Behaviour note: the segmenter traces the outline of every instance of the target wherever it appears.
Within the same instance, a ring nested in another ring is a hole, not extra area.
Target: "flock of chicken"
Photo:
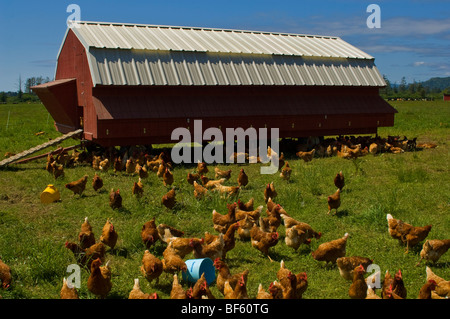
[[[214,299],[220,297],[212,295],[204,275],[191,287],[185,289],[178,280],[179,273],[187,271],[185,260],[191,252],[195,258],[209,258],[213,260],[217,273],[215,284],[224,299],[248,299],[247,280],[249,269],[232,275],[227,264],[227,253],[235,247],[236,239],[250,242],[252,246],[270,259],[269,249],[280,241],[278,227],[285,227],[285,244],[295,250],[314,239],[319,240],[322,234],[306,223],[295,219],[287,213],[281,205],[276,203],[277,192],[273,182],[266,185],[264,192],[265,205],[254,207],[254,198],[244,203],[239,198],[239,191],[250,182],[244,170],[240,169],[237,179],[237,186],[225,186],[224,182],[230,179],[232,171],[214,168],[215,179],[206,178],[209,169],[207,164],[199,162],[196,173],[187,173],[186,181],[191,184],[194,197],[200,200],[212,192],[217,192],[222,196],[235,199],[235,203],[227,204],[227,213],[223,214],[213,210],[211,218],[217,235],[206,232],[203,238],[187,237],[183,231],[166,224],[157,224],[154,218],[145,223],[140,230],[142,242],[146,248],[142,259],[141,272],[150,283],[166,272],[174,276],[170,299]],[[342,277],[352,282],[349,288],[349,297],[354,299],[407,298],[400,269],[393,277],[387,271],[381,287],[374,286],[374,276],[364,277],[373,260],[359,256],[346,256],[346,246],[349,235],[347,232],[343,237],[320,244],[310,255],[316,260],[336,264]],[[111,169],[139,175],[139,180],[132,186],[132,193],[137,196],[143,196],[143,180],[153,172],[162,179],[164,186],[171,186],[174,181],[170,157],[164,151],[158,156],[135,152],[129,158],[118,156],[97,156],[73,151],[72,155],[62,153],[48,156],[46,169],[57,178],[64,173],[64,169],[73,163],[88,162],[97,172]],[[98,242],[86,216],[78,236],[78,243],[66,242],[65,246],[72,251],[78,264],[89,271],[87,287],[91,293],[105,299],[112,289],[111,270],[108,263],[104,265],[108,247],[113,249],[117,243],[118,233],[111,220],[107,219]],[[310,151],[296,150],[296,155],[305,161],[310,161],[321,152],[346,158],[353,158],[375,152],[385,150],[395,152],[396,146],[406,150],[416,147],[415,141],[391,139],[382,143],[378,140],[351,140],[338,144],[328,141],[328,146],[318,145]],[[281,260],[276,281],[270,283],[267,291],[261,283],[256,294],[256,299],[301,299],[308,286],[307,273],[293,274]],[[416,227],[387,215],[389,234],[406,245],[407,250],[425,240],[432,226]],[[427,281],[420,291],[419,298],[448,298],[450,282],[437,276],[427,266]],[[450,240],[426,240],[420,253],[420,258],[435,262],[450,248]],[[344,174],[340,172],[333,177],[337,191],[327,197],[329,214],[340,207],[340,193],[345,185]],[[278,156],[280,179],[289,180],[292,170],[282,152],[278,155],[269,146],[267,157]],[[129,295],[129,299],[159,299],[158,293],[145,293],[140,289],[139,279],[135,279],[134,285]],[[86,189],[88,178],[87,174],[78,180],[65,184],[66,188],[79,195]],[[8,288],[11,284],[10,268],[0,260],[0,278],[3,288]],[[161,199],[161,204],[171,210],[176,204],[176,192],[173,186]],[[64,299],[78,298],[78,293],[64,278],[60,296]],[[122,205],[121,191],[112,189],[109,195],[109,204],[112,209],[120,209]],[[158,241],[166,245],[161,259],[149,251]],[[91,183],[96,192],[103,187],[103,181],[96,172]],[[381,298],[375,292],[375,288],[381,288]]]

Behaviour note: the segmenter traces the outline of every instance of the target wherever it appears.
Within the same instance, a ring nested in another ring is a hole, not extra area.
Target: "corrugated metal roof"
[[[76,27],[71,28],[86,47],[116,49],[154,50],[175,51],[214,52],[246,54],[265,54],[306,56],[365,59],[373,59],[373,57],[337,37],[267,32],[220,29],[148,25],[92,22],[77,22]]]
[[[71,28],[89,53],[88,58],[94,85],[306,85],[339,86],[386,86],[384,81],[374,63],[374,58],[337,37],[310,36],[304,35],[235,30],[103,23],[95,22],[78,22],[78,27]]]
[[[379,73],[372,60],[352,60],[340,58],[328,58],[270,55],[240,54],[207,53],[199,52],[161,51],[103,49],[91,48],[90,57],[94,84],[107,85],[293,85],[358,86],[384,86],[385,82]]]

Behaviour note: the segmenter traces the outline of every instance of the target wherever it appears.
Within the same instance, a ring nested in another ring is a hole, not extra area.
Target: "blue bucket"
[[[185,261],[187,268],[187,272],[182,272],[182,276],[183,280],[185,280],[189,282],[194,283],[200,278],[203,273],[205,273],[205,278],[209,286],[215,279],[215,268],[213,262],[210,258],[203,258],[201,259],[191,259]]]

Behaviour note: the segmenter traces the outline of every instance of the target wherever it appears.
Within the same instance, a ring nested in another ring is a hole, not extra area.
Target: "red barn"
[[[374,58],[337,37],[219,29],[91,22],[78,22],[68,28],[58,55],[55,81],[32,87],[52,116],[57,130],[63,133],[83,128],[84,138],[105,146],[171,143],[171,132],[178,127],[192,127],[194,119],[203,120],[203,128],[216,127],[223,130],[227,127],[256,127],[279,128],[279,137],[297,137],[376,133],[378,127],[393,126],[395,110],[378,95],[385,83],[374,63]]]
[[[443,96],[443,100],[446,101],[450,101],[450,94],[445,94],[444,92]]]

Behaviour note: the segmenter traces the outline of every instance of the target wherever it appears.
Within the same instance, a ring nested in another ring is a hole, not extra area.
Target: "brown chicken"
[[[260,283],[258,287],[257,296],[256,294],[256,299],[274,299],[271,293],[270,294],[270,289],[273,285],[273,283],[272,282],[269,286],[269,292],[265,291],[262,284]],[[279,298],[282,299],[282,298],[283,297]]]
[[[274,183],[272,182],[268,184],[267,184],[264,191],[264,199],[267,204],[268,201],[270,197],[273,200],[277,195],[277,191],[275,190]]]
[[[222,256],[222,259],[225,259],[226,257],[227,252],[231,251],[235,246],[236,242],[235,238],[235,234],[241,223],[237,222],[229,226],[229,227],[223,237],[224,245]]]
[[[92,262],[91,267],[91,272],[87,283],[87,287],[90,292],[104,300],[109,293],[112,287],[111,276],[111,270],[109,266],[108,262],[102,267],[102,262],[99,257]]]
[[[160,178],[162,178],[165,172],[166,168],[168,168],[168,167],[165,162],[164,160],[161,160],[159,164],[158,165],[157,172],[156,170],[156,175]]]
[[[169,168],[166,168],[163,175],[163,182],[164,186],[168,186],[172,185],[174,181],[174,177],[172,172],[171,172]]]
[[[379,149],[378,144],[376,143],[371,143],[369,146],[369,153],[373,155],[376,155],[378,153]]]
[[[53,177],[56,179],[61,176],[64,176],[64,166],[60,164],[59,164],[55,161],[52,163],[51,164]]]
[[[122,207],[122,198],[120,194],[120,190],[114,191],[114,189],[111,189],[111,191],[109,195],[109,204],[112,209],[121,209]]]
[[[273,232],[271,233],[262,231],[258,226],[254,225],[250,231],[251,241],[252,246],[260,251],[269,258],[271,262],[273,261],[269,255],[269,249],[277,244],[279,239],[279,235],[278,232]]]
[[[101,177],[95,173],[95,174],[92,181],[92,186],[95,192],[96,192],[103,187],[103,181]]]
[[[350,281],[353,280],[353,273],[354,269],[360,265],[362,265],[366,271],[367,267],[373,263],[373,260],[370,259],[365,257],[356,256],[352,256],[350,257],[343,257],[337,258],[336,263],[339,270],[341,276],[345,279]]]
[[[147,169],[145,165],[141,165],[137,164],[136,167],[136,172],[141,179],[145,179],[149,177],[149,174]]]
[[[236,221],[236,213],[237,203],[232,203],[234,204],[227,204],[227,208],[228,210],[227,214],[223,215],[219,213],[215,210],[213,210],[212,214],[212,218],[214,229],[215,230],[219,232],[224,234],[231,224],[235,223]]]
[[[100,163],[102,159],[101,160],[101,156],[99,156],[93,155],[92,164],[92,168],[95,170],[100,170]]]
[[[283,299],[283,295],[282,286],[277,282],[275,281],[270,283],[268,290],[268,292],[264,291],[262,284],[259,284],[256,299]]]
[[[165,194],[163,196],[161,200],[161,204],[163,204],[166,208],[170,209],[174,208],[176,203],[177,203],[176,199],[175,188],[173,188]]]
[[[226,197],[225,196],[225,194],[227,198],[233,197],[237,197],[239,193],[240,189],[240,187],[238,186],[224,186],[221,184],[216,184],[216,187],[212,189],[212,191],[216,191],[220,193],[222,198]]]
[[[225,182],[225,178],[223,178],[216,180],[211,180],[207,177],[202,175],[200,178],[201,181],[203,186],[208,189],[213,189],[217,187],[217,185],[222,184]]]
[[[114,166],[113,164],[114,171],[115,173],[123,171],[123,165],[121,157],[116,157],[114,161]]]
[[[134,284],[133,288],[130,292],[128,299],[158,299],[158,296],[156,292],[152,294],[144,293],[141,289],[140,285],[139,280],[137,277],[135,280],[134,278]]]
[[[136,171],[136,163],[134,159],[132,158],[128,158],[125,165],[125,170],[127,174],[134,174]]]
[[[438,297],[434,296],[433,295],[434,299],[444,298],[448,298],[450,295],[450,281],[443,278],[437,275],[432,271],[430,267],[426,266],[426,280],[434,280],[437,284],[436,288],[434,292]]]
[[[237,202],[239,210],[245,211],[249,212],[254,210],[254,198],[251,198],[248,202],[244,203],[239,199],[238,198],[238,202]]]
[[[285,242],[287,246],[293,248],[296,252],[300,245],[304,243],[309,244],[310,240],[310,239],[307,238],[307,235],[303,230],[299,229],[298,225],[294,226],[286,229],[285,234]]]
[[[114,226],[111,221],[108,218],[102,230],[102,232],[100,238],[100,242],[108,246],[112,249],[114,249],[116,245],[118,238],[118,234]]]
[[[222,170],[217,167],[215,167],[215,178],[217,179],[222,178],[226,178],[224,179],[229,180],[231,177],[232,170]]]
[[[289,181],[292,173],[292,170],[287,160],[285,163],[285,165],[281,170],[280,174],[280,178],[284,180]]]
[[[200,176],[202,176],[198,173],[188,173],[187,176],[187,180],[189,184],[193,185],[195,183],[193,182],[198,182],[200,180]]]
[[[12,279],[11,270],[11,268],[0,259],[0,282],[2,283],[2,287],[3,289],[7,289],[10,287]]]
[[[159,224],[157,227],[159,237],[163,242],[168,243],[174,237],[182,237],[184,234],[184,232],[178,229],[166,224]]]
[[[333,264],[336,263],[336,260],[341,257],[345,257],[347,240],[349,235],[347,232],[343,237],[338,239],[323,243],[314,251],[311,253],[313,258],[318,261],[324,261],[328,264],[329,262]]]
[[[429,149],[436,148],[438,145],[435,143],[418,143],[417,146],[419,148],[424,148]]]
[[[286,162],[285,157],[283,152],[281,152],[279,157],[278,160],[278,167],[279,165],[278,169],[281,170],[284,166]]]
[[[393,277],[387,270],[382,283],[381,291],[381,295],[383,299],[405,299],[407,295],[406,289],[404,285],[401,270],[399,270]]]
[[[339,173],[338,172],[334,178],[334,184],[341,192],[345,184],[345,179],[343,174],[341,170]]]
[[[283,213],[279,214],[283,220],[285,228],[287,229],[291,228],[295,226],[296,229],[305,232],[306,236],[306,237],[303,243],[307,244],[311,243],[309,239],[315,238],[316,239],[320,239],[323,233],[315,231],[310,225],[304,222],[301,222]]]
[[[391,275],[387,269],[382,284],[381,291],[381,295],[382,299],[390,299],[392,298],[391,294],[393,289],[394,279]]]
[[[72,183],[65,184],[65,188],[66,188],[70,190],[75,194],[79,194],[80,195],[84,192],[86,185],[88,177],[88,175],[85,175],[85,176],[76,181],[70,182]]]
[[[307,289],[308,287],[308,280],[306,272],[301,272],[296,275],[297,280],[296,291],[296,298],[298,299],[302,299],[303,295]]]
[[[245,270],[240,276],[234,288],[233,289],[229,281],[225,281],[224,286],[224,299],[249,299],[247,292],[247,280],[249,271]]]
[[[276,274],[278,281],[280,284],[282,288],[283,294],[283,299],[297,299],[296,286],[297,288],[297,277],[290,270],[286,268],[284,261],[282,260],[280,263],[280,267]]]
[[[88,248],[95,244],[96,242],[95,236],[92,230],[92,226],[90,224],[88,220],[88,217],[85,217],[85,219],[81,226],[81,229],[78,235],[78,239],[80,243],[81,248],[84,249]]]
[[[369,286],[368,287],[366,297],[366,299],[378,299],[376,300],[382,299],[381,297],[376,294],[375,289]]]
[[[211,292],[208,285],[205,277],[205,273],[202,273],[201,277],[198,279],[192,288],[192,299],[215,299],[215,298]]]
[[[255,221],[248,215],[246,215],[244,219],[239,221],[239,226],[237,230],[237,235],[240,240],[247,240],[251,239],[251,237],[250,232],[253,227],[254,224],[255,226]]]
[[[208,244],[203,241],[205,240],[199,241],[193,241],[192,244],[194,257],[197,259],[204,258],[209,258],[213,260],[222,257],[223,253],[224,246],[225,244],[223,238],[224,234],[220,234],[218,237]]]
[[[180,283],[179,283],[177,274],[173,274],[173,279],[172,288],[170,294],[170,299],[192,299],[192,288],[190,288],[186,290],[185,291]]]
[[[259,220],[263,207],[265,206],[261,205],[254,210],[242,210],[239,208],[236,209],[236,220],[239,221],[244,219],[247,217],[248,217],[254,222],[260,221]]]
[[[432,225],[428,225],[423,227],[416,227],[406,223],[398,219],[393,218],[391,214],[387,214],[388,226],[389,233],[392,238],[397,239],[401,242],[406,244],[406,253],[408,253],[409,248],[415,246],[426,238],[431,230]]]
[[[239,188],[240,187],[245,187],[248,183],[249,182],[248,177],[244,170],[245,169],[240,169],[240,171],[237,180]]]
[[[148,221],[142,226],[141,233],[141,237],[142,241],[147,249],[149,249],[153,245],[160,239],[159,232],[156,225],[155,221],[155,217],[154,217],[149,221]]]
[[[216,279],[216,286],[221,293],[224,294],[224,290],[225,282],[228,281],[232,289],[234,289],[236,284],[243,274],[243,272],[241,273],[237,273],[232,275],[228,266],[227,263],[220,258],[216,258],[214,261],[214,265],[218,272]]]
[[[277,204],[273,209],[269,211],[269,210],[266,211],[267,217],[261,217],[260,220],[263,223],[260,225],[267,225],[267,229],[263,229],[264,231],[271,232],[275,232],[281,224],[282,219],[281,217],[281,213],[282,209],[281,205]]]
[[[110,164],[109,159],[108,160],[107,158],[99,162],[99,169],[102,171],[106,172],[110,168]]]
[[[70,287],[68,286],[66,278],[63,278],[63,283],[62,287],[60,291],[60,299],[79,299],[79,298],[78,292],[74,286]]]
[[[352,283],[349,289],[349,295],[351,299],[365,299],[367,296],[367,291],[368,287],[364,277],[365,271],[364,267],[362,265],[356,266],[353,271],[353,278]]]
[[[332,209],[335,209],[335,214],[337,214],[337,211],[340,206],[341,202],[340,195],[340,189],[337,189],[337,190],[334,194],[327,197],[328,207],[328,213],[326,214],[330,214]]]
[[[439,260],[441,256],[447,252],[450,247],[450,239],[443,240],[439,240],[435,239],[436,240],[426,240],[422,247],[422,249],[420,253],[420,259],[418,263],[417,262],[417,266],[420,265],[421,261],[425,259],[427,261],[431,261],[435,263]]]
[[[138,196],[136,197],[141,197],[143,195],[144,191],[144,186],[140,177],[139,178],[138,182],[134,182],[132,189],[132,194]]]
[[[206,163],[205,162],[201,162],[199,161],[197,165],[197,173],[201,174],[199,175],[204,175],[208,173],[209,171]]]
[[[141,271],[144,276],[150,283],[155,279],[156,279],[157,284],[159,280],[159,276],[162,274],[163,270],[163,264],[161,260],[152,254],[151,254],[149,250],[147,249],[144,253],[142,260]]]
[[[201,185],[196,182],[198,181],[193,181],[194,189],[194,197],[199,200],[205,197],[208,193],[208,189],[207,189]]]
[[[404,299],[406,299],[407,295],[406,287],[405,286],[403,280],[402,274],[400,268],[397,273],[394,275],[393,288],[393,292],[397,295]]]
[[[312,150],[308,152],[304,151],[300,151],[295,154],[305,162],[311,162],[314,157],[315,153],[315,149],[312,149]]]
[[[53,154],[49,154],[47,155],[46,170],[51,174],[53,174],[53,170],[52,163],[55,161],[53,156],[51,155]]]
[[[184,262],[182,257],[180,257],[172,247],[173,241],[171,241],[163,252],[163,257],[162,261],[163,265],[163,271],[169,273],[173,274],[177,273],[181,271],[187,271],[187,267],[185,262]]]
[[[91,264],[93,260],[99,258],[103,261],[105,257],[106,251],[104,243],[97,243],[85,249],[81,248],[81,246],[75,243],[71,242],[66,242],[65,247],[72,251],[76,259],[78,264],[83,267],[87,267],[87,269],[90,269]]]
[[[418,299],[432,299],[432,291],[434,291],[436,289],[437,283],[433,280],[429,280],[420,288]]]

